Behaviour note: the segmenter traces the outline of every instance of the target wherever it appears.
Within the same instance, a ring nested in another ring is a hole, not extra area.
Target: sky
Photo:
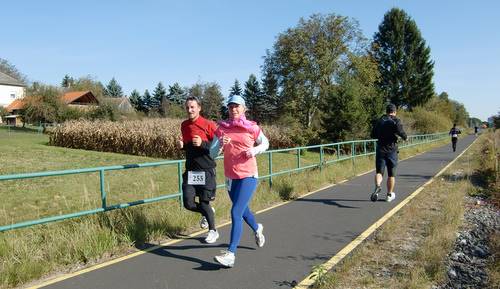
[[[266,49],[271,49],[278,35],[288,29],[296,26],[300,18],[308,19],[314,13],[344,15],[358,21],[364,36],[371,40],[386,12],[395,6],[405,10],[416,23],[431,52],[431,58],[434,62],[434,84],[437,93],[447,92],[450,98],[463,103],[471,116],[484,120],[500,111],[500,16],[500,1],[491,0],[485,1],[416,0],[412,1],[361,0],[264,0],[240,1],[236,0],[120,1],[109,0],[63,1],[2,1],[1,8],[3,26],[0,38],[0,58],[6,59],[31,80],[59,86],[65,74],[76,78],[89,75],[106,85],[114,76],[127,95],[135,88],[141,93],[146,89],[153,90],[160,81],[167,87],[177,82],[184,86],[190,86],[198,82],[218,82],[225,97],[236,78],[243,84],[253,72],[259,79]]]

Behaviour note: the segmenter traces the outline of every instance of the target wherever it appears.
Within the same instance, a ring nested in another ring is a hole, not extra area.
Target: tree
[[[151,110],[152,97],[148,90],[149,89],[146,89],[141,99],[141,103],[142,111],[148,114]]]
[[[389,101],[400,107],[405,107],[410,109],[415,106],[425,104],[434,94],[434,85],[432,81],[434,63],[430,58],[430,49],[426,44],[414,20],[402,10],[397,8],[394,8],[385,14],[383,20],[374,36],[374,41],[372,46],[373,56],[378,63],[378,68],[381,75],[378,85]]]
[[[74,81],[72,85],[68,90],[71,91],[91,91],[96,98],[97,98],[101,101],[104,96],[105,87],[104,86],[100,81],[98,81],[93,77],[89,75],[86,76],[82,77],[81,77]]]
[[[469,118],[468,123],[469,127],[480,127],[482,123],[483,122],[479,119],[474,117],[470,117],[472,118]]]
[[[24,121],[28,123],[43,123],[41,124],[63,121],[64,110],[67,109],[60,98],[61,92],[57,87],[40,84],[37,84],[32,90],[33,94],[25,98],[26,104],[22,114]]]
[[[162,83],[160,81],[153,92],[153,96],[151,100],[151,109],[159,112],[163,115],[165,115],[165,111],[163,111],[162,106],[166,100],[167,95],[166,90]]]
[[[61,86],[65,88],[69,88],[73,85],[74,81],[74,79],[67,74],[66,74],[63,79],[61,83]]]
[[[131,92],[130,98],[129,96],[130,103],[131,103],[135,110],[139,111],[143,111],[142,104],[141,96],[139,92],[135,89]]]
[[[223,104],[224,98],[219,85],[213,81],[212,83],[208,83],[203,85],[203,96],[201,100],[202,112],[203,116],[209,119],[215,120],[219,120],[221,117],[221,111],[220,109]]]
[[[271,53],[265,57],[265,63],[272,66],[270,70],[278,82],[278,88],[280,99],[283,104],[282,111],[298,119],[306,127],[311,127],[314,119],[318,119],[319,111],[319,106],[322,100],[331,90],[335,84],[334,80],[341,70],[348,53],[361,53],[366,46],[364,38],[361,33],[357,22],[346,17],[330,14],[325,16],[316,14],[305,20],[301,18],[297,26],[289,29],[279,35]]]
[[[16,79],[27,86],[28,82],[27,77],[23,74],[12,64],[8,61],[4,59],[0,58],[0,72],[1,72],[10,76]]]
[[[251,74],[248,79],[245,83],[245,87],[243,92],[243,96],[245,100],[248,111],[248,115],[252,120],[261,122],[263,120],[263,116],[261,108],[262,108],[262,94],[259,83],[255,75]]]
[[[229,96],[237,95],[241,95],[242,91],[239,81],[236,79],[233,85],[230,89],[230,93]]]
[[[272,61],[272,57],[269,57],[269,51],[266,51],[267,55],[266,60],[262,68],[263,73],[262,84],[262,102],[261,111],[263,120],[261,121],[269,123],[277,118],[279,106],[278,86],[278,82],[273,71],[273,65],[268,61]]]
[[[114,77],[110,80],[110,81],[106,87],[105,92],[105,96],[110,97],[119,98],[117,97],[122,97],[123,95],[122,87],[120,86]]]
[[[331,87],[322,103],[323,112],[321,120],[323,131],[322,136],[330,141],[339,141],[343,140],[365,138],[369,135],[369,131],[373,120],[377,118],[382,110],[383,102],[377,91],[375,84],[378,77],[377,66],[376,62],[369,56],[362,56],[350,55],[349,58],[350,65],[343,70],[336,79],[337,85]]]
[[[168,100],[173,103],[180,105],[183,105],[185,101],[187,94],[186,90],[181,87],[179,83],[175,82],[172,86],[169,86],[169,91],[167,95]]]

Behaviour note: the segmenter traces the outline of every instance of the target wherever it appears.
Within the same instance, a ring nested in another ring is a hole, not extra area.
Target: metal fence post
[[[177,163],[178,175],[178,188],[180,196],[179,195],[179,200],[181,208],[183,207],[183,200],[182,193],[183,195],[182,188],[182,163],[180,162]]]
[[[322,170],[324,158],[324,155],[323,146],[320,146],[320,162],[319,167],[321,172]]]
[[[351,157],[352,161],[353,175],[355,175],[355,154],[356,156],[355,149],[355,144],[353,141],[351,144]]]
[[[297,150],[297,168],[300,168],[301,164],[301,150],[299,147]]]
[[[99,173],[100,177],[100,181],[101,199],[102,207],[105,211],[107,207],[106,201],[107,195],[106,197],[105,185],[105,181],[104,170],[100,170]]]
[[[269,165],[269,186],[272,187],[272,152],[270,152],[268,153],[269,159],[268,157]]]

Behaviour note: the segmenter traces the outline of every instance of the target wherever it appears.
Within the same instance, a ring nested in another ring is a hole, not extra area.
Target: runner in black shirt
[[[451,137],[453,153],[454,152],[456,151],[456,147],[458,138],[458,135],[462,133],[461,132],[457,127],[456,129],[456,124],[454,124],[452,128],[450,130],[449,134]]]
[[[371,196],[371,201],[377,201],[381,188],[381,184],[385,167],[387,167],[388,174],[387,185],[387,201],[389,202],[395,199],[394,187],[395,185],[395,169],[397,165],[398,158],[397,135],[406,140],[407,136],[403,128],[401,122],[396,116],[396,106],[390,103],[386,108],[386,115],[382,116],[377,122],[372,131],[372,138],[377,138],[376,159],[375,189]]]
[[[189,210],[201,213],[202,217],[200,225],[203,229],[208,227],[209,231],[205,241],[208,243],[213,243],[218,239],[219,235],[215,228],[214,209],[210,206],[209,202],[215,200],[216,186],[216,164],[214,160],[210,155],[210,145],[214,137],[216,126],[214,122],[206,119],[200,116],[201,106],[197,98],[192,97],[188,97],[185,103],[185,108],[189,118],[181,124],[182,137],[177,142],[177,148],[186,150],[186,170],[183,176],[183,182],[182,186],[184,207]],[[194,202],[197,195],[199,202]]]

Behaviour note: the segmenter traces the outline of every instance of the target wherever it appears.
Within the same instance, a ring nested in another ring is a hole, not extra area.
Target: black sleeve
[[[210,148],[211,142],[206,141],[202,141],[201,146],[200,144],[200,148],[205,152],[208,153],[210,152]]]
[[[403,140],[407,140],[407,135],[403,128],[403,127],[400,120],[398,119],[397,118],[395,122],[396,124],[396,134],[402,138]]]

